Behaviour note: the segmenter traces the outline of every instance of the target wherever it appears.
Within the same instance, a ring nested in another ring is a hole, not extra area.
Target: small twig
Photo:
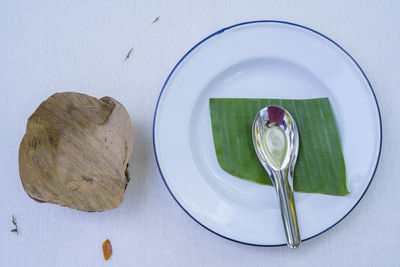
[[[159,20],[160,16],[156,17],[152,23],[155,23]]]
[[[126,56],[125,60],[129,59],[130,56],[132,51],[133,51],[133,48],[131,48]]]
[[[15,217],[16,216],[12,215],[12,223],[14,224],[15,228],[16,229],[12,229],[11,232],[15,232],[18,236],[18,229]]]

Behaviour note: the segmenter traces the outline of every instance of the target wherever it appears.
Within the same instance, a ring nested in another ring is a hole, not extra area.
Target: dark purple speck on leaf
[[[277,106],[271,106],[268,108],[268,112],[269,122],[272,123],[281,124],[283,121],[285,113],[285,111],[281,108]]]

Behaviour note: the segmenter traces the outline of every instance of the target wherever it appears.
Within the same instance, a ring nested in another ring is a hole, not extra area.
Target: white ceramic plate
[[[339,128],[347,171],[347,183],[350,193],[346,198],[317,194],[295,193],[295,197],[301,237],[303,241],[320,234],[333,226],[346,216],[357,204],[369,186],[378,163],[381,145],[381,122],[379,110],[372,88],[362,70],[352,57],[333,41],[321,34],[308,28],[290,23],[275,21],[255,21],[232,26],[217,32],[203,40],[193,48],[178,62],[165,83],[158,102],[154,119],[154,150],[161,174],[169,190],[178,203],[193,219],[212,232],[232,240],[248,244],[267,246],[284,245],[286,241],[274,188],[239,179],[223,171],[218,163],[214,149],[208,103],[210,97],[231,98],[274,98],[303,99],[329,96]]]

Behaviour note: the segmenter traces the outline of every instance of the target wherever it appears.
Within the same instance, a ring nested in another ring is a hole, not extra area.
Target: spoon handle
[[[300,237],[297,219],[294,200],[293,194],[293,190],[292,181],[293,181],[292,174],[289,170],[285,170],[279,171],[273,173],[274,186],[280,203],[281,213],[286,235],[287,241],[287,245],[291,248],[297,248],[300,244]]]

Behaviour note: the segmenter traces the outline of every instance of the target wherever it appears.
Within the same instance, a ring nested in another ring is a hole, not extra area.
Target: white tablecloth
[[[12,1],[0,0],[0,91],[2,107],[0,117],[0,266],[273,266],[400,266],[400,230],[400,178],[396,167],[400,162],[399,152],[400,110],[400,5],[398,1],[264,1],[203,0],[193,1],[98,1]],[[197,42],[219,29],[240,22],[260,19],[285,20],[310,27],[332,38],[345,48],[360,64],[374,87],[383,117],[383,148],[380,164],[369,190],[354,211],[335,227],[322,235],[303,243],[299,249],[251,247],[225,240],[204,229],[184,213],[169,194],[158,172],[152,148],[152,122],[155,105],[163,83],[176,62]],[[79,91],[98,97],[109,95],[121,101],[130,113],[135,129],[134,152],[130,162],[131,181],[127,189],[124,202],[118,209],[101,213],[87,213],[49,204],[40,204],[30,199],[24,191],[18,173],[18,147],[25,130],[27,118],[45,98],[57,91]],[[107,238],[111,240],[114,252],[109,261],[104,261],[100,245]],[[20,232],[18,236],[10,231],[12,213],[16,216]],[[133,51],[128,61],[124,59],[131,47]],[[159,16],[159,20],[152,25],[153,20]]]

